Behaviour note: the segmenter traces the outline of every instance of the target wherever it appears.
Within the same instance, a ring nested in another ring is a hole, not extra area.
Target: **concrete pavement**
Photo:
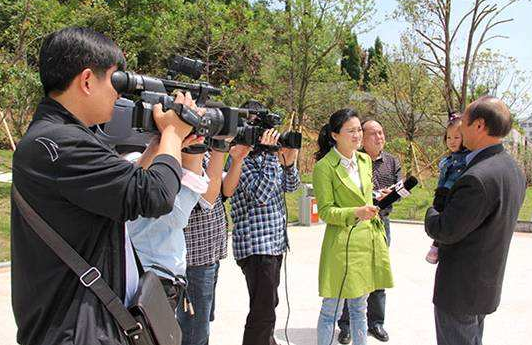
[[[387,291],[387,313],[385,327],[390,335],[389,345],[436,345],[431,297],[435,267],[425,262],[424,257],[431,243],[420,225],[392,223],[392,240],[391,255],[396,287]],[[487,317],[485,322],[484,345],[530,345],[532,336],[532,265],[531,260],[532,234],[516,233],[513,239],[507,266],[501,306],[497,312]],[[292,249],[288,257],[288,288],[291,311],[288,328],[288,338],[292,345],[316,345],[315,329],[321,301],[317,294],[317,282],[319,255],[324,226],[294,227],[289,228]],[[212,324],[210,345],[235,345],[240,344],[248,306],[248,297],[244,277],[231,257],[222,262],[217,292],[216,319]],[[0,345],[15,345],[16,330],[10,303],[9,271],[0,272]],[[288,310],[285,296],[284,271],[279,292],[281,302],[277,310],[278,320],[275,334],[279,344],[286,344],[284,330]],[[368,340],[369,345],[382,344],[371,336]]]

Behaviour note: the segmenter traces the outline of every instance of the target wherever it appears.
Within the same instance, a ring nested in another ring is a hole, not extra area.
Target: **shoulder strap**
[[[116,294],[101,277],[101,273],[96,267],[92,267],[54,230],[46,223],[26,201],[21,195],[14,184],[12,183],[13,197],[22,215],[31,228],[54,252],[68,267],[74,271],[83,285],[91,290],[104,305],[107,310],[111,313],[127,336],[132,336],[143,330],[142,328],[133,317]]]

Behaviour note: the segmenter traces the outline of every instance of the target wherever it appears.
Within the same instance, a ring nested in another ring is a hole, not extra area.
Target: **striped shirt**
[[[401,166],[397,158],[387,152],[383,151],[373,162],[372,167],[372,181],[374,185],[374,190],[378,190],[387,188],[393,185],[402,180]],[[392,206],[391,206],[379,212],[381,217],[385,217],[389,215],[392,210]]]

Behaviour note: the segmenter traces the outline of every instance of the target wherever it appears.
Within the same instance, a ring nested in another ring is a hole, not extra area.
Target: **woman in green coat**
[[[318,204],[319,217],[327,223],[321,251],[319,274],[319,293],[323,300],[317,328],[318,336],[318,345],[327,345],[332,342],[335,323],[340,316],[345,298],[349,308],[353,345],[366,345],[367,323],[366,314],[368,294],[375,290],[393,287],[392,278],[384,228],[378,216],[378,208],[372,204],[372,161],[368,155],[358,152],[363,133],[356,111],[351,109],[343,109],[332,114],[327,124],[321,129],[318,141],[319,150],[315,155],[317,161],[313,174],[313,185]]]

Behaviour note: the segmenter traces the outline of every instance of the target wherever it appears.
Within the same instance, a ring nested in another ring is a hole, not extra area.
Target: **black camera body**
[[[242,110],[225,106],[217,107],[209,107],[209,96],[221,94],[221,90],[207,83],[193,84],[141,75],[130,72],[115,71],[110,79],[117,92],[129,96],[120,98],[115,104],[112,120],[106,124],[98,126],[96,130],[98,135],[102,140],[115,147],[125,145],[129,147],[137,146],[139,150],[143,150],[147,142],[148,135],[141,136],[138,134],[148,132],[157,135],[158,130],[153,117],[153,108],[155,104],[161,103],[164,111],[171,109],[185,122],[193,127],[193,133],[202,136],[217,139],[233,138],[237,133],[238,118],[242,115]],[[177,89],[189,91],[199,107],[206,107],[206,113],[201,117],[190,108],[182,104],[176,104],[173,97],[168,95]],[[133,102],[129,97],[139,99]]]
[[[131,110],[132,127],[143,131],[158,132],[157,127],[153,119],[152,111],[155,104],[161,103],[165,112],[172,108],[182,120],[194,128],[194,133],[203,136],[221,139],[235,136],[238,118],[240,111],[229,107],[217,108],[207,108],[205,116],[200,116],[187,106],[174,103],[174,98],[167,94],[175,89],[192,90],[198,102],[198,106],[205,107],[208,96],[212,94],[220,94],[220,90],[206,83],[197,84],[193,87],[189,84],[140,75],[129,72],[115,71],[111,77],[111,81],[115,89],[120,93],[140,95],[140,99]]]
[[[257,150],[278,151],[280,147],[301,148],[302,137],[300,132],[291,131],[282,133],[277,146],[265,146],[260,144],[260,139],[265,131],[280,125],[282,121],[281,116],[259,106],[237,108],[225,106],[224,104],[211,101],[209,97],[220,95],[221,90],[206,82],[188,83],[173,80],[180,73],[197,80],[203,72],[204,65],[201,61],[179,56],[175,56],[169,60],[168,79],[161,79],[131,72],[115,71],[110,78],[115,91],[125,96],[116,101],[111,122],[96,126],[96,133],[100,139],[122,152],[143,151],[152,137],[158,134],[158,129],[153,118],[153,106],[162,103],[163,112],[171,109],[186,123],[193,127],[193,133],[205,137],[205,143],[184,149],[189,153],[202,153],[209,149],[228,151],[230,146],[225,139],[234,138],[230,145],[241,144],[252,146]],[[171,95],[175,89],[190,92],[198,107],[205,108],[207,113],[200,117],[194,110],[182,104],[176,104]]]
[[[282,147],[294,149],[300,149],[302,142],[302,134],[295,131],[291,131],[283,132],[279,138],[278,145],[274,146],[267,146],[260,144],[261,137],[266,130],[279,126],[282,122],[281,116],[266,109],[248,109],[248,117],[246,121],[239,121],[239,125],[237,130],[237,134],[233,141],[234,144],[241,144],[255,147],[255,151],[277,151]]]

